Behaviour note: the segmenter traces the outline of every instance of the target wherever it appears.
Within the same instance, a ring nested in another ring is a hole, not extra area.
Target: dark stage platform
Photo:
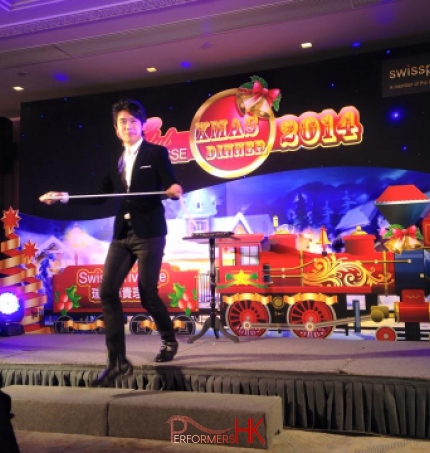
[[[174,361],[166,364],[157,364],[152,361],[160,346],[159,335],[127,335],[127,354],[135,367],[134,375],[116,382],[116,387],[151,390],[169,390],[231,394],[280,395],[283,400],[285,427],[323,430],[340,433],[369,433],[424,439],[430,439],[430,345],[428,341],[409,342],[405,341],[385,342],[357,339],[306,339],[279,337],[242,338],[236,343],[225,337],[216,338],[211,331],[190,345],[187,336],[179,336],[180,350]],[[105,365],[104,334],[74,333],[70,334],[27,334],[20,336],[0,338],[0,385],[86,386]]]

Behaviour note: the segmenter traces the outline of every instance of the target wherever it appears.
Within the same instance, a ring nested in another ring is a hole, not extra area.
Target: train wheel
[[[288,324],[304,324],[309,326],[309,328],[297,330],[293,329],[292,331],[295,336],[302,338],[318,338],[322,339],[330,336],[334,329],[334,326],[312,328],[313,325],[320,322],[333,321],[336,317],[335,312],[331,306],[324,303],[310,299],[297,302],[290,306],[287,313],[287,320]]]
[[[133,316],[129,323],[129,329],[131,334],[138,335],[150,335],[152,332],[150,325],[154,322],[150,316],[142,314],[137,315]]]
[[[380,327],[376,330],[375,335],[376,340],[381,341],[396,341],[397,339],[397,335],[396,331],[392,328],[387,326],[384,326]]]
[[[69,316],[60,316],[55,320],[54,325],[54,329],[55,333],[60,334],[69,334],[74,332],[74,331],[73,327],[67,325],[73,323],[73,319]]]
[[[262,336],[267,332],[268,328],[246,328],[247,324],[270,323],[271,317],[270,312],[267,306],[259,302],[251,300],[242,300],[232,303],[234,304],[228,305],[226,312],[226,319],[228,327],[238,336]]]
[[[192,335],[195,333],[196,327],[195,320],[190,317],[186,315],[177,315],[173,320],[174,327],[177,334],[178,335]],[[180,325],[183,324],[183,327],[175,327],[175,323]]]

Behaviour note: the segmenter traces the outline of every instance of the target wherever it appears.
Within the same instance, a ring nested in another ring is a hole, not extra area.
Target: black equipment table
[[[192,343],[204,335],[208,330],[212,328],[217,339],[219,338],[219,331],[226,337],[234,342],[239,342],[239,338],[227,332],[217,316],[215,291],[216,287],[215,254],[215,249],[216,241],[219,241],[225,238],[232,238],[234,234],[233,232],[215,231],[213,232],[197,232],[188,237],[184,237],[185,240],[192,240],[201,243],[209,243],[210,280],[210,316],[205,321],[201,330],[198,334],[192,336],[188,339],[188,343]]]

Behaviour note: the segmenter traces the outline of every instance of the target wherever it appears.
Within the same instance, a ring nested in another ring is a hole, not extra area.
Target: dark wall
[[[92,193],[97,182],[104,172],[107,153],[119,144],[113,129],[110,106],[121,96],[135,97],[145,105],[149,117],[162,117],[164,134],[170,126],[180,131],[188,131],[196,111],[213,94],[239,86],[249,81],[251,76],[258,75],[266,80],[270,88],[280,88],[282,99],[276,118],[289,113],[298,116],[307,111],[320,112],[328,107],[338,112],[342,107],[353,105],[359,110],[364,128],[363,141],[359,145],[330,148],[303,149],[287,153],[274,152],[252,175],[263,174],[293,169],[335,166],[367,166],[399,168],[430,172],[430,151],[427,144],[430,127],[430,91],[391,97],[382,97],[381,65],[388,60],[427,53],[428,45],[347,57],[307,64],[262,71],[256,68],[254,72],[227,77],[129,91],[42,101],[23,104],[21,112],[21,142],[19,154],[20,170],[20,210],[27,214],[42,217],[80,219],[112,216],[113,201],[99,207],[45,206],[38,202],[38,196],[50,190],[63,190],[75,194]],[[206,173],[194,162],[174,165],[176,172],[186,192],[226,181]],[[397,120],[389,117],[394,108],[402,114]]]
[[[16,177],[15,173],[16,155],[16,144],[14,143],[13,130],[13,123],[8,118],[0,117],[0,173],[1,177],[0,182],[0,202],[2,207],[6,208],[10,205],[17,205],[18,195],[16,192]]]

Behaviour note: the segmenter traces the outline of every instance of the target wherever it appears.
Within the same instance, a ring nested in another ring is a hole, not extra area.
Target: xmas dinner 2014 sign
[[[170,128],[163,137],[161,133],[162,120],[158,118],[149,118],[145,132],[148,140],[166,146],[173,164],[185,163],[195,160],[201,168],[212,175],[227,179],[247,175],[256,169],[274,152],[292,152],[302,149],[329,148],[341,145],[353,145],[361,143],[363,138],[363,126],[360,121],[359,111],[353,106],[345,106],[338,112],[328,108],[320,112],[307,111],[299,116],[289,114],[276,118],[274,112],[279,110],[282,94],[278,88],[269,88],[265,80],[257,76],[252,76],[250,81],[235,89],[229,89],[216,94],[203,103],[196,113],[191,123],[190,131],[179,132],[174,128]]]

